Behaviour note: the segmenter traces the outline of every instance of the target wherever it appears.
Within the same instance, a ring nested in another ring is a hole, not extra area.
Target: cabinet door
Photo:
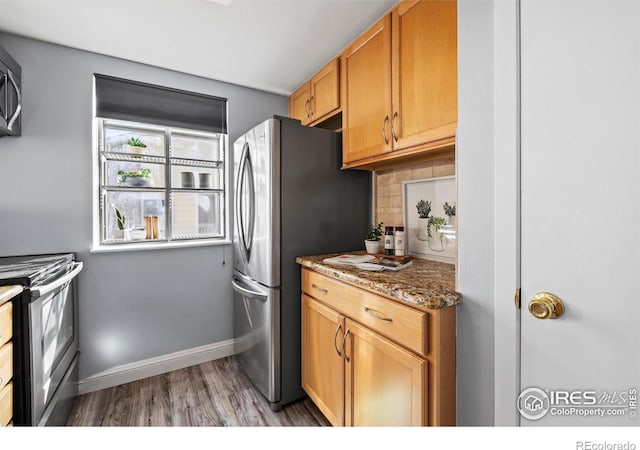
[[[337,58],[333,60],[312,77],[310,81],[310,102],[311,120],[312,122],[320,119],[339,108],[340,104],[339,89],[339,61]]]
[[[310,87],[309,82],[306,82],[290,95],[289,100],[289,116],[296,119],[300,120],[303,125],[309,124],[310,120]]]
[[[393,97],[392,131],[394,142],[394,150],[410,147],[454,136],[457,123],[457,7],[455,1],[406,1],[400,3],[392,12],[392,43],[393,65],[392,71]]]
[[[344,321],[341,315],[304,294],[302,294],[302,387],[333,426],[344,426],[344,370],[342,340],[344,328]]]
[[[12,301],[9,301],[0,306],[0,346],[9,341],[12,337],[13,324],[12,320],[12,316],[13,306]]]
[[[392,150],[390,125],[391,115],[391,15],[387,14],[345,50],[342,57],[343,87],[343,121],[344,125],[343,160],[344,164],[369,157],[383,154]]]
[[[6,427],[11,420],[13,416],[13,384],[9,383],[0,390],[0,427]]]
[[[347,344],[345,350],[346,395],[345,400],[345,424],[353,426],[420,426],[427,425],[427,362],[367,329],[346,318]]]

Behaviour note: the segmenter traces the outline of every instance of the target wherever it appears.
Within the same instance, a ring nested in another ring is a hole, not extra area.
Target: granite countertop
[[[327,255],[303,256],[296,258],[296,262],[303,266],[362,288],[368,289],[411,304],[422,309],[441,309],[459,304],[462,300],[462,295],[455,291],[455,265],[414,258],[411,266],[397,271],[386,271],[376,272],[361,270],[352,266],[339,265],[322,262],[326,259],[343,253],[325,254]],[[358,254],[363,252],[352,252]]]
[[[23,287],[18,285],[13,285],[11,286],[0,286],[0,305],[1,305],[10,300],[14,297],[22,292]]]

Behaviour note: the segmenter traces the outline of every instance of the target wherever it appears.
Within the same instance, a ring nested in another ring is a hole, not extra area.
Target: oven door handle
[[[75,262],[73,270],[65,275],[61,277],[53,282],[32,290],[32,299],[36,299],[53,291],[69,282],[81,272],[83,268],[83,262]]]

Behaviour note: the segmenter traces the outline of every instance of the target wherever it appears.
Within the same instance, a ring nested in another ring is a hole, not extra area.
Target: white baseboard
[[[165,373],[233,355],[235,339],[227,340],[147,359],[114,367],[79,381],[78,386],[79,395],[84,394]]]

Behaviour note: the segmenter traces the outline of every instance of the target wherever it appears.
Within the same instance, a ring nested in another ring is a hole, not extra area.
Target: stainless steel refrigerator
[[[349,251],[362,249],[370,217],[371,179],[367,171],[341,170],[341,134],[326,130],[302,126],[298,120],[274,116],[247,132],[234,143],[234,272],[233,279],[235,352],[240,364],[257,389],[268,399],[273,410],[305,396],[301,386],[301,338],[300,334],[301,310],[301,268],[294,260],[297,256]]]

